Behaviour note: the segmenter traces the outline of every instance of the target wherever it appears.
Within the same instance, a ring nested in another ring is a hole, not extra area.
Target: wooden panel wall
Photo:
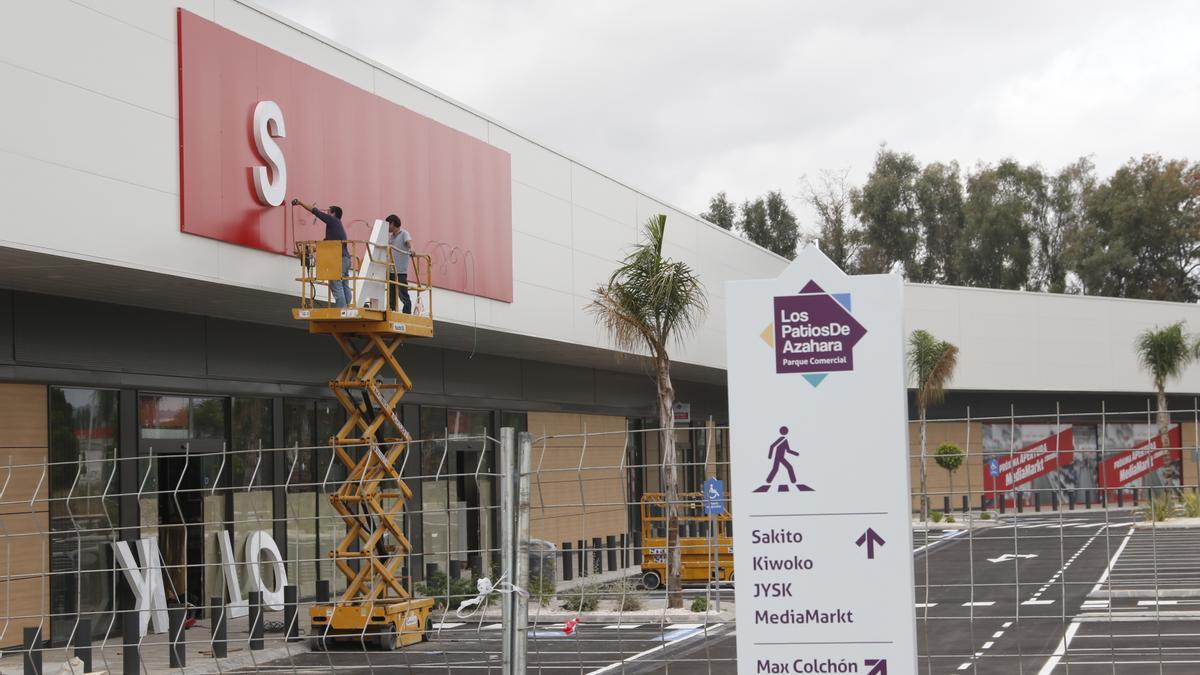
[[[977,508],[982,486],[983,469],[982,450],[982,431],[980,423],[952,422],[929,422],[927,426],[927,434],[925,464],[930,507],[941,511],[944,496],[949,496],[954,510],[960,509],[962,496],[969,493],[971,504]],[[914,422],[909,424],[910,473],[913,511],[919,511],[920,470],[921,466],[920,424]],[[936,463],[935,454],[938,447],[947,442],[957,444],[966,454],[962,466],[952,475]]]
[[[48,455],[47,388],[41,385],[0,384],[0,485],[7,484],[0,502],[0,608],[0,621],[8,622],[3,647],[20,643],[22,628],[37,625],[49,609],[48,551],[49,547],[48,480],[45,470]],[[48,636],[48,620],[43,624],[43,635]],[[9,464],[13,467],[9,477]]]
[[[565,541],[575,545],[578,540],[596,537],[617,536],[626,532],[626,515],[624,485],[620,466],[625,443],[626,418],[583,414],[530,412],[528,416],[528,427],[535,440],[531,465],[535,473],[531,486],[531,533],[534,538],[547,540],[558,546]],[[585,430],[589,435],[586,440],[579,436],[561,437],[567,435],[583,434]],[[543,436],[552,436],[544,442],[540,440]]]

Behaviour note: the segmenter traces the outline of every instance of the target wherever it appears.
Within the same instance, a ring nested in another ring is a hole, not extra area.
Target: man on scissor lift
[[[322,211],[314,205],[307,204],[298,199],[294,199],[290,202],[293,206],[298,205],[311,212],[326,225],[325,240],[336,240],[347,241],[346,231],[341,219],[343,214],[342,209],[338,206],[330,206],[327,212]],[[335,307],[345,307],[350,301],[352,294],[350,284],[348,279],[352,262],[349,249],[343,244],[342,279],[330,281],[330,285]]]

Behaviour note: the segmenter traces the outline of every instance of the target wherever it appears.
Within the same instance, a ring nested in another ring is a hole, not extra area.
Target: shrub
[[[599,589],[594,585],[585,585],[568,592],[563,601],[562,607],[569,611],[582,612],[595,611],[599,603]]]
[[[643,609],[643,603],[641,597],[635,594],[627,593],[621,598],[620,607],[621,611],[637,611]]]
[[[955,523],[956,521],[955,517],[952,515],[947,515],[946,518],[946,522],[949,523]]]
[[[982,512],[980,515],[980,519],[983,520],[989,520],[992,518],[992,514],[989,512]]]
[[[1182,503],[1185,517],[1193,518],[1200,517],[1200,491],[1194,489],[1190,490],[1184,490],[1182,493]]]
[[[477,595],[477,586],[473,580],[465,579],[450,579],[444,572],[437,571],[429,575],[424,583],[416,585],[416,591],[419,596],[435,598],[435,606],[442,607],[442,606],[457,607],[460,602],[466,599]]]
[[[1158,522],[1165,521],[1172,513],[1174,506],[1170,493],[1165,491],[1161,491],[1151,490],[1149,502],[1142,512],[1147,521]]]
[[[530,583],[529,594],[544,606],[554,599],[556,592],[556,587],[555,580],[541,577],[535,577],[530,579]]]
[[[706,598],[702,597],[697,597],[692,602],[690,608],[691,611],[696,613],[708,611],[708,602]]]
[[[930,512],[930,518],[934,523],[938,523],[942,521],[943,517],[943,512],[934,510]]]

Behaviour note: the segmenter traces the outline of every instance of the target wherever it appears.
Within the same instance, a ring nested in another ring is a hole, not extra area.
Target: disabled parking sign
[[[854,672],[870,674],[917,672],[902,310],[903,281],[896,275],[847,276],[815,247],[806,247],[777,279],[729,282],[726,287],[731,466],[738,651],[738,672]]]
[[[703,497],[704,515],[720,515],[724,510],[724,486],[722,481],[715,478],[709,478],[702,484]]]

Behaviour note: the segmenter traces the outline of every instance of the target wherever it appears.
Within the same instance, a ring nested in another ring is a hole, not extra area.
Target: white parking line
[[[963,607],[988,607],[996,605],[995,601],[977,601],[975,602],[967,602],[960,605]]]
[[[687,640],[699,635],[713,635],[720,631],[722,624],[713,624],[710,630],[706,631],[697,629],[675,640],[670,641],[658,646],[633,655],[621,661],[615,662],[596,670],[590,672],[588,675],[596,675],[600,673],[608,672],[621,667],[628,663],[664,649],[670,646]],[[692,624],[700,626],[703,624]]]
[[[1050,675],[1061,659],[1065,654],[1070,643],[1081,624],[1077,622],[1072,622],[1068,627],[1066,632],[1063,638],[1058,645],[1052,655],[1043,666],[1037,675]]]

